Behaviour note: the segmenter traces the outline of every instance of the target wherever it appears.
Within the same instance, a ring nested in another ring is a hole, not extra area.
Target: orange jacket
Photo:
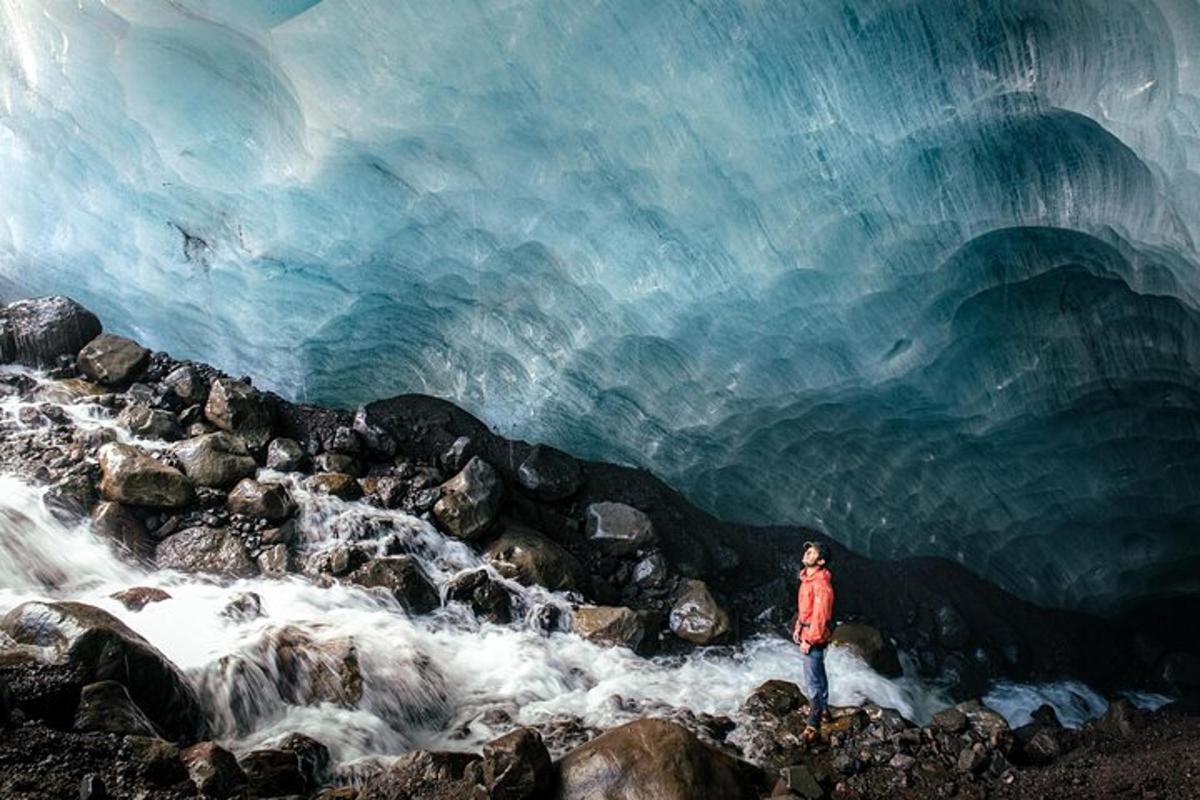
[[[798,594],[798,614],[796,628],[802,641],[815,645],[826,644],[830,636],[830,623],[833,614],[834,594],[831,575],[828,569],[821,567],[812,570],[804,569],[801,573]]]

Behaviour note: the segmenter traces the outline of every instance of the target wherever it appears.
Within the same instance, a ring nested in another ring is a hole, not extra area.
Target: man
[[[798,596],[798,616],[792,639],[800,646],[803,662],[803,668],[810,708],[806,729],[803,734],[804,742],[811,744],[818,739],[820,721],[827,716],[828,684],[824,661],[825,652],[830,638],[834,599],[831,574],[827,568],[830,554],[826,542],[810,541],[804,544]]]

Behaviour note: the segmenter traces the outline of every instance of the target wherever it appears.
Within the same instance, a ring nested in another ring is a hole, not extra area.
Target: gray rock
[[[669,621],[671,630],[677,637],[698,645],[712,644],[730,632],[731,627],[729,615],[717,602],[704,582],[692,579],[684,581],[682,589],[670,612]]]
[[[92,514],[91,528],[94,533],[110,540],[127,552],[139,558],[147,558],[153,553],[154,543],[140,520],[127,508],[119,503],[110,501],[98,504]]]
[[[362,495],[362,489],[356,478],[352,475],[344,473],[322,473],[308,477],[304,483],[304,487],[315,494],[335,496],[345,500],[355,499]]]
[[[122,735],[159,736],[153,724],[132,699],[124,685],[114,680],[105,680],[83,686],[72,729],[79,732],[102,732]]]
[[[287,472],[301,470],[306,462],[307,456],[303,449],[295,440],[281,437],[271,441],[267,451],[266,466],[270,469]]]
[[[488,529],[497,514],[502,493],[502,484],[492,467],[480,458],[474,456],[460,472],[441,486],[442,495],[433,508],[434,515],[445,530],[455,537],[467,540],[477,539]]]
[[[187,529],[169,537],[159,544],[156,552],[155,563],[159,569],[174,569],[185,572],[213,574],[238,578],[250,577],[258,573],[257,566],[238,537],[224,530],[201,526]]]
[[[471,439],[466,436],[459,436],[439,458],[439,462],[443,469],[449,472],[456,472],[460,470],[470,452],[472,443]]]
[[[224,432],[218,432],[198,436],[173,445],[173,451],[183,468],[184,473],[198,485],[220,488],[228,488],[243,478],[253,475],[256,468],[256,462],[249,454],[245,444],[240,437]]]
[[[209,741],[196,744],[181,751],[180,756],[191,780],[200,794],[218,800],[227,800],[240,791],[246,784],[246,777],[235,757],[228,751],[222,748],[216,742]]]
[[[580,606],[575,610],[572,620],[572,630],[586,640],[602,644],[627,647],[637,652],[646,636],[646,628],[644,616],[627,607],[609,606]]]
[[[988,758],[986,752],[973,746],[967,746],[961,750],[957,759],[956,763],[958,770],[968,773],[979,773],[986,767]]]
[[[353,421],[353,429],[362,439],[370,451],[390,459],[396,456],[398,447],[394,437],[379,426],[371,424],[365,407],[359,407]]]
[[[61,296],[52,296],[14,302],[0,309],[0,363],[16,363],[34,367],[53,367],[61,356],[75,356],[82,347],[101,333],[101,324],[97,317],[75,301]]]
[[[669,567],[665,557],[660,553],[653,553],[638,561],[630,572],[630,582],[637,587],[650,590],[659,589],[666,587],[670,579]]]
[[[78,353],[77,361],[79,370],[89,378],[103,385],[110,386],[123,384],[138,377],[149,362],[150,351],[130,339],[110,334],[100,334],[84,346]]]
[[[294,565],[291,553],[285,544],[277,544],[266,548],[257,556],[256,563],[261,573],[270,576],[278,576],[294,571]]]
[[[537,584],[553,590],[585,592],[590,583],[590,579],[585,568],[570,552],[538,532],[509,522],[500,537],[486,549],[485,557],[501,575],[527,586]]]
[[[976,700],[970,700],[958,704],[954,707],[965,715],[971,728],[993,747],[999,747],[1011,740],[1011,730],[1005,718],[999,713]]]
[[[807,699],[798,685],[779,679],[772,679],[761,684],[753,691],[744,704],[746,711],[752,715],[763,715],[782,717],[806,704]]]
[[[178,508],[190,503],[194,496],[192,484],[182,473],[155,460],[139,448],[114,442],[110,442],[99,449],[98,458],[102,476],[100,486],[102,494],[109,500],[132,505],[166,508]]]
[[[518,467],[517,474],[518,480],[522,487],[540,499],[552,501],[568,498],[578,490],[582,477],[578,462],[571,456],[557,449],[543,445],[536,445]]]
[[[634,555],[640,549],[651,546],[656,540],[651,521],[643,512],[623,503],[606,501],[588,505],[585,514],[585,528],[587,539],[608,554],[620,556]]]
[[[272,798],[307,794],[309,788],[300,767],[297,755],[287,751],[268,749],[260,749],[249,752],[241,758],[239,764],[245,776],[250,795],[254,797]]]
[[[824,791],[809,768],[804,765],[791,765],[780,770],[780,777],[782,782],[795,796],[809,800],[816,800],[824,796]]]
[[[66,476],[50,487],[42,497],[43,506],[57,519],[67,524],[71,524],[88,515],[90,510],[98,498],[91,477],[85,474],[75,474]]]
[[[954,734],[959,734],[965,732],[969,725],[968,719],[964,713],[958,709],[952,707],[947,708],[935,713],[932,718],[932,722],[935,727],[947,733]]]
[[[436,589],[415,558],[405,555],[373,559],[350,574],[347,580],[366,588],[380,588],[389,592],[400,604],[413,613],[419,614],[431,611],[440,606],[440,600]]]
[[[483,771],[484,783],[490,793],[491,800],[527,800],[531,798],[544,796],[554,781],[554,772],[550,756],[538,732],[531,728],[520,728],[485,744],[483,750]]]
[[[457,576],[449,581],[446,591],[448,601],[461,602],[469,606],[479,619],[499,624],[511,622],[511,597],[505,588],[490,577],[485,569],[477,569]]]
[[[296,505],[286,486],[274,483],[262,483],[250,478],[243,478],[228,495],[228,506],[231,512],[247,516],[265,519],[271,522],[279,522],[291,516],[296,511]]]
[[[343,473],[356,476],[360,473],[359,463],[354,457],[346,454],[334,452],[325,452],[316,456],[313,460],[314,469],[320,472],[335,473]]]
[[[273,416],[271,409],[263,395],[245,383],[228,379],[217,379],[211,386],[205,408],[205,418],[219,429],[240,436],[251,449],[265,448],[271,439]]]
[[[192,367],[186,364],[173,369],[162,381],[162,385],[184,403],[189,406],[198,406],[203,404],[207,398],[208,388],[206,384]]]
[[[271,747],[278,750],[295,753],[298,759],[301,771],[309,787],[321,786],[328,782],[330,777],[331,756],[327,747],[319,741],[300,733],[291,733],[280,739],[272,740]]]
[[[142,438],[166,441],[174,441],[180,438],[183,432],[176,417],[168,411],[153,409],[143,405],[129,405],[117,416],[117,423],[135,436]]]

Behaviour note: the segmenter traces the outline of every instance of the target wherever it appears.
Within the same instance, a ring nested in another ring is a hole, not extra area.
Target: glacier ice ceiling
[[[501,432],[651,469],[704,508],[728,519],[815,524],[871,556],[946,555],[1038,602],[1103,609],[1159,594],[1200,591],[1200,10],[1198,0],[819,0],[391,2],[387,0],[0,0],[0,294],[68,293],[146,344],[243,372],[290,398],[349,404],[408,391],[455,399]]]

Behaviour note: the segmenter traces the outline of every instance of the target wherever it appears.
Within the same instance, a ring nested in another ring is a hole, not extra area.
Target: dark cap
[[[831,555],[829,547],[827,543],[817,540],[819,541],[808,541],[804,542],[803,551],[805,551],[811,547],[817,550],[820,558],[828,563]]]

